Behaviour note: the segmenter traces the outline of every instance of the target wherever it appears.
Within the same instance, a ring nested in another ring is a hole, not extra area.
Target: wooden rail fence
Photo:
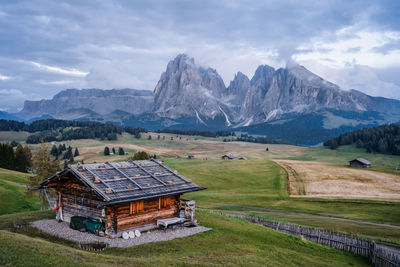
[[[391,247],[373,242],[353,237],[338,233],[325,230],[286,223],[270,221],[256,216],[248,216],[233,214],[210,210],[209,212],[215,214],[227,217],[244,220],[250,222],[262,225],[269,228],[293,235],[300,236],[308,240],[334,248],[346,251],[366,257],[370,259],[374,266],[385,267],[400,267],[400,248]]]

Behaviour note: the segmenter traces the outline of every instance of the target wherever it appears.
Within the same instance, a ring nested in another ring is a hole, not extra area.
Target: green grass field
[[[271,230],[262,226],[199,211],[197,217],[201,224],[212,228],[212,231],[170,241],[153,243],[124,249],[118,248],[113,248],[97,253],[78,250],[74,244],[37,231],[27,226],[12,230],[12,223],[18,222],[22,225],[26,225],[30,221],[40,218],[47,218],[55,215],[51,212],[43,212],[25,213],[0,216],[0,265],[25,266],[37,265],[44,266],[93,266],[121,265],[126,266],[208,266],[213,265],[236,266],[258,266],[262,265],[275,266],[293,266],[297,265],[310,266],[369,266],[367,259],[345,252],[326,247],[292,236]]]
[[[24,144],[26,139],[30,134],[31,133],[20,131],[22,132],[8,131],[0,131],[0,141],[3,142],[10,142],[14,140],[18,142],[23,142]]]
[[[25,185],[27,181],[28,174],[25,174],[0,168],[0,215],[12,213],[25,211],[38,210],[40,206],[40,201],[35,195],[31,196],[27,196],[27,190]]]
[[[379,169],[385,169],[381,167],[385,167],[389,169],[394,169],[400,165],[400,156],[380,154],[366,153],[365,149],[360,149],[350,146],[342,146],[335,150],[332,150],[326,147],[306,148],[301,155],[296,155],[290,156],[286,159],[316,161],[346,164],[352,159],[361,157],[366,159],[371,162],[372,166],[377,166],[382,168]],[[400,170],[398,173],[400,174]]]
[[[233,213],[255,215],[269,219],[328,229],[348,233],[356,234],[365,238],[391,244],[400,245],[400,227],[394,227],[357,222],[340,219],[345,218],[368,222],[390,224],[400,226],[400,203],[369,200],[339,199],[295,198],[289,196],[286,172],[272,160],[277,159],[285,159],[328,162],[344,167],[348,160],[358,157],[363,157],[371,161],[374,167],[370,170],[400,174],[395,168],[400,162],[399,156],[369,154],[362,150],[350,147],[343,147],[337,150],[331,150],[323,147],[311,148],[282,145],[268,145],[236,142],[224,143],[219,139],[189,136],[180,138],[175,135],[161,134],[166,136],[165,140],[157,140],[157,134],[151,133],[153,139],[149,141],[145,133],[141,139],[137,139],[128,134],[124,134],[115,141],[85,140],[76,140],[60,142],[79,148],[81,155],[76,159],[92,162],[127,160],[128,156],[103,156],[102,152],[105,146],[117,148],[121,145],[131,156],[135,151],[144,150],[156,154],[169,166],[201,186],[207,187],[207,190],[186,194],[185,197],[195,199],[201,224],[213,228],[213,231],[186,238],[138,246],[126,249],[109,249],[100,253],[93,253],[77,250],[77,244],[45,234],[28,226],[27,222],[41,218],[54,218],[53,212],[42,212],[14,213],[39,209],[39,202],[38,198],[27,198],[25,192],[26,174],[0,169],[0,214],[7,214],[0,216],[0,265],[25,265],[35,262],[45,265],[155,265],[267,265],[280,266],[295,265],[320,266],[369,265],[365,259],[346,253],[321,246],[256,225],[207,213],[200,209],[213,209]],[[237,155],[250,157],[245,161],[224,161],[218,158],[224,153],[233,153]],[[189,160],[183,155],[195,154],[197,159]],[[21,228],[15,228],[15,224],[22,224]],[[264,151],[266,146],[270,148],[269,152]]]
[[[294,198],[288,196],[286,175],[279,165],[271,161],[254,160],[242,161],[202,160],[172,159],[165,159],[167,164],[199,185],[207,187],[207,190],[185,195],[196,200],[199,207],[206,209],[214,209],[251,214],[275,220],[285,221],[300,224],[361,235],[373,239],[400,245],[400,227],[396,228],[364,224],[342,220],[338,220],[307,215],[308,214],[315,214],[353,219],[371,222],[400,225],[400,203],[365,200]],[[300,212],[305,214],[286,213],[286,211]]]

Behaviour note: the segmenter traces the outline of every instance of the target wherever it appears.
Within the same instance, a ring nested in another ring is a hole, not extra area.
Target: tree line
[[[129,126],[123,127],[117,125],[99,122],[89,121],[74,121],[51,119],[46,120],[41,120],[35,121],[30,124],[24,124],[26,123],[12,120],[0,120],[0,131],[26,131],[32,133],[34,133],[27,138],[26,143],[31,144],[37,144],[41,142],[46,142],[70,140],[81,139],[93,139],[98,138],[102,140],[116,140],[118,134],[120,135],[124,131],[133,135],[137,138],[140,138],[140,132],[147,132],[147,129],[143,128],[137,128]]]
[[[86,139],[93,139],[98,138],[102,140],[117,140],[117,134],[122,134],[122,129],[118,129],[121,127],[108,124],[104,124],[103,126],[96,126],[92,128],[89,127],[71,128],[66,129],[62,128],[55,130],[45,130],[31,135],[26,139],[26,143],[31,144],[37,144],[42,142],[63,141],[67,140]]]
[[[231,139],[224,138],[223,141],[224,142],[238,141],[255,143],[268,144],[279,144],[283,143],[267,137],[259,136],[255,137],[247,134],[241,134],[241,135],[235,138]]]
[[[110,152],[110,148],[106,146],[104,149],[103,153],[106,157],[107,156],[111,155],[111,151],[113,155],[116,155],[117,154],[115,148],[113,147]],[[121,147],[119,147],[118,150],[118,155],[125,155],[125,152],[123,148]]]
[[[73,163],[74,161],[74,157],[76,157],[80,155],[79,151],[77,147],[75,148],[74,153],[71,146],[68,146],[68,149],[65,144],[59,144],[59,146],[53,145],[50,151],[50,154],[55,157],[55,160],[59,160],[59,158],[65,150],[64,156],[63,154],[62,159],[70,163]]]
[[[335,149],[343,145],[354,145],[358,148],[365,148],[368,153],[380,153],[387,154],[400,155],[400,124],[392,124],[388,125],[384,125],[377,127],[365,128],[361,130],[358,129],[353,131],[342,134],[335,138],[328,140],[324,142],[324,146],[328,146],[332,149]]]
[[[160,133],[167,133],[181,135],[199,136],[208,137],[218,137],[231,136],[235,136],[235,134],[236,133],[225,130],[217,131],[208,131],[192,130],[188,130],[170,129],[161,129],[163,130],[158,130],[155,132]]]
[[[126,132],[134,136],[139,139],[141,136],[142,131],[143,133],[147,133],[148,131],[148,130],[144,128],[136,127],[127,126],[124,128],[125,132]]]
[[[0,143],[0,168],[10,169],[22,172],[27,172],[28,169],[32,167],[32,154],[30,149],[27,145],[23,146],[20,143],[17,145],[15,151],[11,144],[7,143]]]

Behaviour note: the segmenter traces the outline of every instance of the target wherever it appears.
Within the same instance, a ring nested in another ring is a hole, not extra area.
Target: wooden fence
[[[247,216],[234,214],[230,214],[217,211],[209,211],[209,212],[227,217],[239,219],[254,223],[263,225],[263,226],[289,234],[303,237],[308,240],[334,248],[346,251],[366,257],[370,259],[374,266],[391,267],[400,267],[400,249],[383,245],[377,244],[373,242],[349,236],[342,234],[321,229],[308,227],[286,223],[270,221],[254,216]]]

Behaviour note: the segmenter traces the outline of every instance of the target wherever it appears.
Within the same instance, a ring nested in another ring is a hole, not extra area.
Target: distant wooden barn
[[[226,154],[220,157],[224,160],[236,160],[238,159],[237,156],[230,154]]]
[[[114,163],[81,164],[69,165],[67,169],[41,183],[39,189],[54,188],[57,194],[57,219],[69,222],[72,216],[81,216],[99,220],[104,223],[106,233],[115,234],[123,230],[158,224],[160,220],[179,217],[181,204],[185,207],[186,211],[191,211],[190,217],[194,217],[194,201],[181,199],[181,194],[206,189],[198,186],[157,160],[153,159],[141,161],[130,161]],[[184,206],[187,201],[191,207]]]
[[[349,160],[349,165],[352,167],[358,167],[369,168],[371,167],[371,163],[367,160],[362,158],[358,158],[354,159],[350,161]]]

